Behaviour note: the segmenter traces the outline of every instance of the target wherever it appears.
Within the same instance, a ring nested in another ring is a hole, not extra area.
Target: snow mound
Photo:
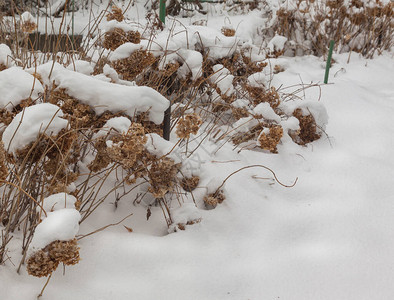
[[[16,115],[12,121],[5,130],[2,137],[5,149],[7,149],[9,153],[13,153],[15,155],[17,150],[22,149],[35,140],[39,134],[44,132],[48,135],[57,135],[60,130],[67,127],[68,121],[62,118],[63,114],[59,107],[55,105],[47,103],[43,103],[28,107]]]
[[[69,209],[67,208],[58,210],[48,213],[47,217],[36,227],[32,241],[29,247],[29,252],[32,253],[46,247],[49,244],[53,242],[58,240],[63,241],[74,239],[79,229],[79,222],[81,217],[79,212],[74,209]]]
[[[44,92],[44,89],[39,81],[32,76],[32,75],[17,67],[11,67],[0,72],[0,108],[5,108],[10,111],[11,111],[13,107],[20,104],[21,100],[30,98],[34,99],[38,98],[40,94]],[[0,63],[5,60],[6,55],[7,51],[0,49]]]
[[[38,67],[37,71],[47,83],[49,86],[53,81],[58,88],[64,88],[69,95],[92,107],[98,116],[108,110],[115,113],[121,111],[132,117],[140,113],[149,111],[149,120],[159,125],[163,121],[164,115],[164,111],[169,107],[169,101],[159,93],[153,89],[145,86],[127,86],[106,82],[99,79],[66,69],[59,64],[55,64],[52,69],[52,63],[48,63]]]
[[[128,130],[131,125],[131,122],[128,118],[124,117],[115,117],[110,119],[105,123],[105,124],[102,129],[93,136],[93,140],[94,139],[111,134],[111,132],[116,133],[122,134],[127,133]]]
[[[12,54],[12,53],[9,47],[5,44],[0,44],[0,65],[4,65],[5,67],[9,67],[11,66],[11,62],[10,58]]]
[[[58,193],[49,196],[43,199],[43,204],[42,206],[46,213],[52,212],[55,211],[66,208],[70,209],[74,209],[75,208],[75,204],[77,200],[75,197],[66,193]],[[41,209],[41,207],[37,207],[37,212],[40,213]],[[41,216],[43,219],[45,216],[44,212]]]

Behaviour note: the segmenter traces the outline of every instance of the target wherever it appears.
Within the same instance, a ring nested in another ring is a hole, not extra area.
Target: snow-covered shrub
[[[317,1],[301,0],[284,1],[280,8],[271,10],[272,16],[270,23],[271,27],[265,30],[266,33],[273,32],[288,38],[284,50],[289,54],[312,54],[320,56],[327,52],[329,41],[334,39],[335,43],[335,49],[340,52],[354,51],[359,52],[363,55],[368,57],[372,57],[376,51],[389,50],[393,44],[393,28],[392,19],[394,15],[394,6],[393,2],[384,0],[380,1],[366,0],[339,1],[321,0]]]

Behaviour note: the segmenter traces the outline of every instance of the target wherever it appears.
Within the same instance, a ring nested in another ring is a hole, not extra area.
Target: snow
[[[175,163],[180,163],[181,161],[180,160],[181,156],[177,153],[177,149],[175,149],[175,143],[166,140],[162,138],[162,137],[155,133],[149,133],[151,134],[147,134],[147,141],[145,145],[146,150],[153,155],[154,155],[159,158],[166,156],[174,160]]]
[[[5,149],[10,153],[16,154],[17,150],[20,150],[36,140],[37,136],[42,133],[49,135],[57,135],[60,131],[62,129],[67,127],[68,121],[62,118],[63,114],[59,107],[55,105],[47,103],[42,103],[31,106],[25,108],[15,116],[11,122],[4,131],[2,139]]]
[[[276,34],[270,41],[267,46],[270,50],[271,52],[278,51],[282,51],[284,48],[285,44],[287,40],[287,38],[283,36],[282,36]]]
[[[5,108],[10,111],[23,100],[25,100],[29,98],[36,99],[44,92],[44,90],[40,82],[31,75],[20,68],[16,67],[11,67],[0,72],[0,108]],[[2,52],[7,54],[7,51]],[[0,54],[0,61],[2,58]],[[5,61],[4,55],[3,57],[4,61]]]
[[[43,248],[52,242],[59,240],[61,241],[65,241],[73,239],[78,232],[79,228],[79,223],[81,216],[77,210],[73,209],[64,208],[53,212],[49,212],[46,217],[42,221],[36,228],[34,234],[33,239],[29,247],[29,252],[32,253],[39,250]]]
[[[200,210],[202,221],[174,234],[159,237],[148,234],[142,229],[156,221],[145,221],[133,216],[124,224],[135,230],[131,234],[121,226],[101,232],[80,241],[82,261],[76,266],[67,268],[64,277],[61,270],[55,271],[42,299],[123,299],[131,297],[142,299],[276,299],[345,299],[349,300],[390,299],[394,291],[391,285],[394,243],[391,229],[394,225],[391,179],[394,175],[393,146],[393,131],[388,122],[394,113],[391,70],[394,66],[391,54],[372,60],[359,59],[355,55],[347,65],[347,56],[336,56],[337,63],[331,70],[330,85],[322,86],[322,102],[326,106],[330,121],[326,128],[331,140],[324,138],[307,147],[298,147],[295,153],[281,153],[274,155],[248,150],[236,155],[227,145],[214,155],[215,146],[206,143],[199,153],[202,163],[203,177],[224,177],[243,166],[254,164],[264,164],[272,168],[283,182],[289,184],[298,176],[299,180],[294,188],[284,188],[265,178],[269,176],[268,171],[253,169],[241,171],[228,180],[225,186],[226,200],[213,211]],[[0,271],[0,278],[6,282],[18,282],[18,286],[6,284],[3,294],[6,299],[29,299],[40,290],[46,280],[17,275],[10,268]],[[304,80],[321,81],[324,74],[312,57],[289,59],[290,69],[275,76],[277,81],[285,81],[290,85],[299,83],[299,77],[292,74],[295,69]],[[306,98],[319,95],[319,89],[306,90]],[[194,193],[197,198],[207,192],[204,188]],[[334,74],[343,67],[347,72]],[[199,186],[207,186],[206,178]],[[230,159],[234,162],[220,163]]]
[[[45,213],[41,211],[43,207],[44,211],[48,214],[50,212],[66,208],[75,208],[75,204],[77,200],[74,196],[64,193],[56,193],[58,194],[53,194],[43,199],[42,204],[42,208],[41,207],[37,207],[37,212],[41,214],[41,218],[45,218]]]
[[[151,88],[143,86],[126,86],[113,83],[105,82],[99,79],[66,69],[56,63],[52,69],[52,63],[48,63],[37,67],[37,72],[50,84],[52,80],[59,88],[64,88],[70,96],[74,97],[83,103],[90,105],[95,111],[99,115],[108,110],[112,112],[118,112],[122,111],[132,117],[139,113],[149,111],[149,119],[156,124],[160,124],[164,117],[164,111],[169,107],[169,101],[163,96]]]
[[[75,71],[81,73],[85,75],[90,75],[93,73],[94,69],[91,63],[86,61],[81,60],[77,60],[73,62],[67,67],[68,70]]]
[[[264,102],[259,104],[253,109],[253,113],[257,115],[261,115],[264,119],[268,120],[272,120],[278,123],[282,120],[281,119],[280,116],[278,116],[267,102]]]
[[[234,78],[234,77],[227,68],[220,64],[216,64],[212,68],[215,73],[210,77],[210,81],[215,84],[217,85],[221,92],[222,93],[230,97],[233,92],[234,92],[234,88],[232,83]]]
[[[110,136],[114,134],[115,133],[119,134],[123,134],[127,133],[128,130],[131,125],[131,121],[128,118],[124,117],[116,117],[109,119],[102,128],[102,129],[93,136],[93,139],[96,139],[100,137],[109,135]]]
[[[12,53],[9,47],[5,44],[0,44],[0,66],[1,64],[7,67],[10,67],[12,62],[11,61],[11,57]]]
[[[23,13],[22,13],[21,17],[20,17],[22,21],[23,22],[27,22],[36,23],[36,21],[34,17],[32,16],[30,12],[26,11]]]
[[[197,150],[184,161],[188,174],[199,174],[200,183],[193,193],[182,193],[172,201],[170,209],[175,222],[184,223],[199,218],[201,223],[185,226],[185,231],[167,227],[159,207],[151,206],[152,216],[146,221],[146,207],[133,205],[134,195],[126,195],[114,209],[115,195],[80,225],[80,234],[86,234],[123,218],[132,212],[133,216],[122,223],[79,240],[81,260],[77,265],[56,271],[42,296],[42,300],[131,299],[227,299],[356,300],[391,299],[394,292],[391,280],[394,276],[394,236],[392,230],[394,223],[393,181],[394,175],[394,131],[391,122],[394,112],[393,53],[386,53],[371,60],[359,57],[357,53],[334,55],[335,62],[330,70],[329,84],[321,85],[324,75],[324,59],[311,56],[271,59],[269,65],[281,64],[286,70],[277,74],[258,73],[249,78],[250,84],[269,84],[289,96],[279,108],[291,113],[296,108],[301,108],[304,114],[311,113],[325,132],[321,139],[304,147],[294,144],[287,134],[283,136],[276,155],[256,149],[240,151],[228,142],[206,139]],[[28,276],[24,267],[18,275],[13,264],[19,263],[21,237],[16,233],[10,244],[11,261],[0,267],[1,298],[23,300],[35,299],[47,279]],[[50,213],[37,228],[33,242],[35,250],[55,239],[72,239],[78,231],[79,214],[73,209],[62,208]],[[224,14],[219,17],[197,15],[194,19],[204,18],[216,28],[202,33],[212,44],[219,31],[227,19],[236,29],[236,39],[244,40],[240,32],[245,32],[245,39],[256,41],[259,32],[252,23],[260,24],[261,19],[256,12],[247,17]],[[102,90],[97,88],[106,84],[105,89],[117,92],[118,86],[95,79],[94,84],[76,72],[59,70],[56,66],[51,78],[67,88],[69,78],[77,78],[72,84],[80,83],[74,93],[82,96],[87,87],[99,100]],[[281,124],[285,134],[289,129],[296,130],[300,124],[294,116],[282,121],[264,103],[252,111]],[[209,192],[214,192],[227,176],[234,173],[223,187],[226,199],[213,210],[206,210],[200,200]],[[167,142],[157,135],[149,133],[146,148],[160,158],[175,146],[174,140]],[[193,41],[195,26],[175,28],[172,49]],[[140,100],[145,91],[129,89],[114,99]],[[282,184],[290,185],[298,178],[295,187],[286,188],[276,183],[269,171],[258,167],[237,171],[250,165],[263,165],[272,169]],[[247,132],[256,120],[250,117],[241,119],[232,127]],[[248,103],[241,98],[231,104],[236,107],[248,107]],[[223,56],[228,49],[210,50],[210,55]],[[137,16],[141,1],[137,1],[131,15]],[[190,143],[190,152],[201,140],[196,137]],[[119,104],[98,100],[95,105],[104,103],[111,108]],[[256,47],[253,51],[256,60],[261,59]],[[197,43],[190,43],[188,48],[193,52]],[[117,129],[125,128],[115,121]],[[130,233],[122,224],[134,230]],[[165,44],[163,38],[158,49]],[[198,201],[196,207],[191,196]],[[180,158],[189,156],[176,154]]]

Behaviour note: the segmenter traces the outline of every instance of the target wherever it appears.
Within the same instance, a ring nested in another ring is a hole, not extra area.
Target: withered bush
[[[55,241],[46,246],[45,248],[35,252],[28,258],[27,263],[27,270],[28,274],[37,277],[45,277],[50,275],[58,267],[59,263],[63,263],[65,265],[75,265],[80,261],[79,248],[77,244],[77,239],[66,241]]]
[[[221,204],[225,199],[225,195],[224,197],[223,191],[219,190],[214,193],[206,195],[203,199],[203,200],[205,204],[206,208],[211,209],[215,208],[218,204]]]
[[[192,176],[190,177],[184,177],[181,182],[181,186],[185,191],[190,192],[194,190],[198,185],[200,181],[200,177],[198,176]]]
[[[392,19],[394,15],[394,3],[390,2],[385,4],[379,0],[375,1],[361,1],[357,0],[347,1],[320,1],[298,0],[295,8],[283,7],[278,10],[275,16],[272,29],[279,34],[286,37],[297,45],[297,49],[307,53],[320,56],[327,53],[328,45],[332,38],[335,42],[335,47],[337,51],[343,52],[348,50],[359,52],[370,59],[376,51],[389,50],[393,44],[393,28]]]
[[[120,46],[128,42],[134,43],[135,44],[139,44],[141,39],[141,34],[137,31],[130,31],[126,32],[122,29],[120,28],[116,28],[112,30],[107,32],[106,32],[104,36],[103,47],[107,49],[114,50],[118,48]]]
[[[123,59],[114,61],[112,65],[115,70],[121,75],[124,80],[131,80],[129,81],[135,80],[136,76],[143,72],[147,68],[157,61],[156,60],[152,53],[145,50],[138,50],[133,52],[130,57]]]
[[[314,118],[311,114],[308,114],[304,115],[301,109],[297,109],[293,112],[293,116],[294,116],[299,120],[300,126],[300,131],[298,135],[294,137],[294,141],[299,144],[302,145],[312,142],[320,138],[321,134],[319,129]]]
[[[113,5],[111,9],[112,11],[113,12],[109,12],[106,17],[107,21],[115,20],[119,22],[122,22],[124,20],[124,16],[122,10],[118,7],[115,5]]]
[[[189,139],[191,134],[197,134],[198,131],[202,123],[201,119],[198,115],[194,114],[189,114],[184,116],[178,121],[176,133],[179,138],[188,139]]]
[[[277,153],[277,146],[279,143],[283,135],[283,128],[279,125],[273,125],[268,128],[269,129],[267,134],[264,130],[263,130],[258,138],[258,142],[260,147],[265,150],[267,150],[273,153]]]

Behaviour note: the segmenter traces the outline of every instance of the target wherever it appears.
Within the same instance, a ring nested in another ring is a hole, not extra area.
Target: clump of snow
[[[58,134],[60,130],[67,127],[68,121],[62,118],[63,113],[58,106],[47,103],[43,103],[27,107],[16,115],[12,121],[4,131],[2,138],[5,149],[10,153],[15,154],[18,149],[22,149],[35,140],[39,134],[44,132],[48,135],[54,135]]]
[[[200,210],[196,207],[194,203],[183,203],[180,207],[172,210],[171,212],[171,216],[173,223],[169,228],[168,231],[169,233],[173,232],[177,230],[177,225],[180,224],[184,226],[185,224],[186,226],[188,222],[200,222],[202,218],[202,216]]]
[[[32,253],[39,250],[43,248],[52,242],[59,240],[64,241],[74,239],[79,229],[79,222],[81,218],[80,214],[77,210],[65,208],[48,213],[46,218],[44,218],[40,224],[36,227],[32,241],[29,247],[29,252]]]
[[[1,64],[8,68],[9,66],[10,68],[12,64],[11,61],[11,57],[12,53],[9,47],[5,44],[0,44],[0,66]]]
[[[262,72],[258,72],[253,74],[248,77],[248,82],[251,87],[258,87],[267,86],[268,82],[269,75],[267,76],[263,70]]]
[[[234,77],[229,70],[222,65],[221,64],[217,64],[212,67],[212,68],[214,72],[210,78],[211,82],[216,84],[222,93],[228,96],[229,96],[234,93],[233,81]]]
[[[34,99],[38,98],[40,94],[44,92],[44,89],[39,81],[33,76],[20,68],[16,67],[11,67],[0,72],[0,108],[5,108],[10,111],[23,100],[30,98]],[[7,51],[4,51],[5,54]],[[0,57],[1,60],[1,54]]]
[[[146,40],[142,40],[140,44],[133,44],[135,43],[128,42],[118,47],[110,56],[110,61],[114,61],[123,59],[128,58],[133,52],[147,48],[145,47],[144,46],[144,41]]]
[[[282,51],[284,48],[285,44],[287,40],[287,38],[283,36],[276,34],[270,41],[267,46],[269,48],[271,52],[278,51]]]
[[[21,18],[20,16],[22,22],[25,22],[36,23],[35,19],[31,14],[30,12],[26,11],[23,14],[22,12]]]
[[[194,80],[198,79],[202,74],[202,68],[203,58],[201,53],[197,51],[185,49],[180,49],[178,52],[178,56],[179,54],[181,60],[183,60],[183,64],[177,71],[179,76],[184,79],[190,72],[193,75],[191,76],[192,80]]]
[[[299,101],[295,101],[290,103],[286,103],[286,105],[282,106],[285,113],[291,115],[293,111],[299,108],[302,112],[304,116],[307,115],[312,115],[319,129],[324,130],[325,130],[325,128],[328,123],[328,115],[327,111],[325,107],[322,103],[314,101],[308,100],[304,101],[300,100]]]
[[[58,88],[64,88],[69,95],[92,107],[98,115],[103,113],[108,110],[112,112],[118,112],[122,111],[132,117],[140,113],[149,111],[149,120],[159,125],[163,121],[164,115],[164,111],[169,107],[169,101],[163,96],[152,88],[144,86],[127,86],[103,81],[94,77],[68,70],[56,63],[52,69],[52,63],[48,63],[38,67],[37,71],[47,83],[49,86],[53,80]]]
[[[258,124],[258,120],[251,116],[249,116],[247,117],[241,118],[232,125],[232,126],[236,132],[247,132],[253,127]]]
[[[272,120],[278,123],[282,120],[281,119],[280,116],[277,115],[269,104],[270,103],[264,102],[262,102],[255,107],[253,111],[255,115],[261,115],[264,119],[268,120]]]
[[[115,133],[122,134],[127,133],[128,130],[131,125],[131,121],[128,118],[124,117],[115,117],[110,119],[109,119],[102,128],[102,129],[93,136],[93,140],[94,139],[104,136],[109,135],[111,136],[111,133]]]
[[[86,61],[81,60],[77,60],[69,65],[68,65],[67,69],[70,70],[78,72],[86,75],[90,75],[93,73],[94,69],[91,63]]]
[[[155,133],[149,133],[151,134],[147,134],[147,141],[145,145],[146,150],[150,153],[154,155],[159,158],[160,157],[166,156],[174,160],[175,163],[180,163],[181,161],[181,157],[180,155],[175,148],[175,144],[173,142],[163,139],[162,137]]]
[[[41,213],[41,211],[43,207],[44,210],[47,214],[53,211],[57,211],[58,210],[67,208],[68,209],[73,209],[75,208],[75,204],[77,200],[75,197],[66,193],[58,193],[49,196],[43,199],[42,203],[42,207],[37,207],[37,212]],[[41,215],[42,219],[46,216],[43,212]]]

